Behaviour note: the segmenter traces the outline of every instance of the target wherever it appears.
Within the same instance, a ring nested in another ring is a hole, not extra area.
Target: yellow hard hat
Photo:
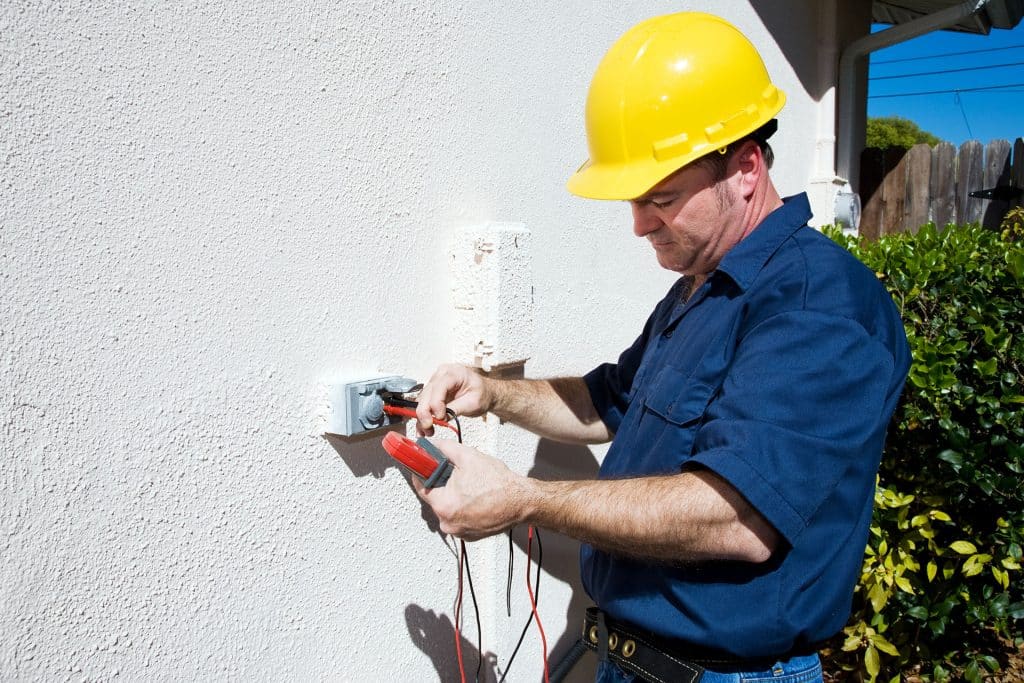
[[[651,18],[633,27],[612,46],[600,63],[591,84],[586,103],[586,127],[590,157],[569,180],[566,187],[575,195],[597,199],[634,199],[683,166],[748,135],[775,117],[785,103],[785,94],[772,84],[763,62],[752,43],[733,26],[719,17],[697,12],[684,12]]]

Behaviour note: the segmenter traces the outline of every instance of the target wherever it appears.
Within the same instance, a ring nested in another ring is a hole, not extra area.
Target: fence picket
[[[956,149],[951,143],[941,142],[932,151],[931,178],[930,182],[931,206],[931,220],[938,226],[943,227],[955,221],[956,211],[955,195],[956,187]]]
[[[907,171],[905,212],[900,225],[895,226],[894,231],[898,231],[903,227],[914,233],[929,220],[931,160],[931,149],[929,145],[922,143],[911,148],[905,158]]]
[[[974,189],[991,189],[1008,185],[1010,176],[1010,165],[1011,143],[1006,140],[991,140],[985,148],[985,158],[983,187]],[[1010,204],[1004,199],[997,199],[983,202],[983,217],[981,222],[984,226],[992,229],[997,228]]]
[[[1011,167],[1011,185],[1018,188],[1024,188],[1024,139],[1017,137],[1013,145],[1013,159]],[[1010,206],[1024,206],[1024,195],[1017,198]]]
[[[969,192],[978,189],[982,189],[981,184],[984,178],[983,167],[983,147],[979,141],[975,140],[965,141],[960,147],[957,162],[956,221],[959,225],[974,222],[980,222],[982,215],[982,200],[969,197]]]

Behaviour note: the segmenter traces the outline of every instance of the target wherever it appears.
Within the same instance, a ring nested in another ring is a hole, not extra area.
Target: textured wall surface
[[[586,157],[581,114],[589,76],[613,38],[641,18],[698,2],[443,3],[426,1],[93,3],[7,1],[0,12],[0,679],[216,679],[453,680],[451,629],[456,564],[450,548],[375,438],[327,441],[317,429],[325,376],[345,370],[426,378],[436,364],[456,357],[448,243],[460,229],[490,221],[522,223],[531,234],[533,330],[527,376],[583,372],[628,345],[673,277],[658,270],[647,245],[631,236],[628,206],[571,199],[563,181]],[[776,144],[780,190],[802,190],[813,154],[815,105],[783,51],[745,1],[715,4],[762,46],[774,76],[791,97]],[[528,612],[518,546],[512,620],[504,615],[505,540],[474,544],[471,553],[488,650],[503,667]],[[494,421],[467,425],[467,441],[498,450],[518,470],[554,476],[593,471],[602,451],[549,445]],[[574,635],[581,605],[572,543],[550,538],[540,607],[552,646],[566,629]],[[531,630],[509,680],[538,680],[540,641]],[[802,45],[813,69],[813,31],[786,37]]]

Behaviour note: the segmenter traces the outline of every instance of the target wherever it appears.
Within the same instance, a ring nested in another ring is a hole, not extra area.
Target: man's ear
[[[767,171],[767,165],[762,151],[756,141],[748,140],[741,145],[733,157],[737,166],[740,185],[739,190],[742,196],[747,199],[752,196],[761,178]]]

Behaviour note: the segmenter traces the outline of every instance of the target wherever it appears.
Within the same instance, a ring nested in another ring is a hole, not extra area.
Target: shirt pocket
[[[677,471],[680,465],[690,457],[695,435],[703,421],[709,403],[716,391],[715,387],[673,367],[665,367],[657,373],[644,399],[644,414],[641,429],[644,433],[643,441],[653,445],[648,454],[658,460],[660,466],[656,469],[665,473]]]

